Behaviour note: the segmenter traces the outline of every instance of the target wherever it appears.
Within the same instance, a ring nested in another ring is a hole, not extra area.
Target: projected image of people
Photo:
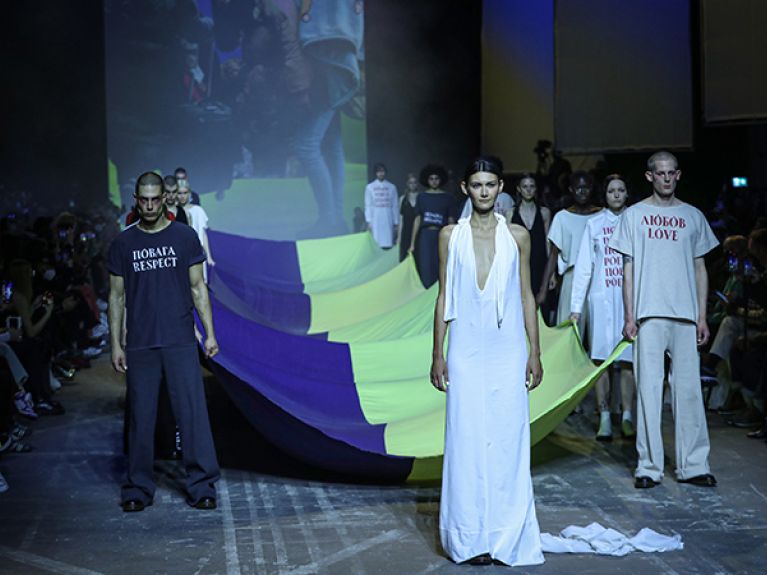
[[[302,230],[305,237],[343,233],[349,230],[344,218],[347,163],[350,150],[355,164],[363,164],[365,142],[361,60],[363,52],[363,2],[348,0],[317,0],[305,2],[283,2],[272,0],[181,0],[165,3],[128,2],[106,2],[106,20],[109,156],[116,169],[123,205],[129,205],[133,183],[128,178],[148,166],[187,165],[195,171],[195,190],[202,194],[216,192],[216,200],[224,200],[236,180],[269,180],[269,184],[244,186],[252,197],[287,190],[296,194],[305,189],[309,195],[296,202],[297,207],[313,209]],[[135,89],[137,80],[147,82],[145,89]],[[150,78],[159,80],[152,90]]]

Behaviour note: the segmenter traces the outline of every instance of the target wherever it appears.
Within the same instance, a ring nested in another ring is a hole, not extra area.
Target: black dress
[[[417,207],[411,206],[406,193],[402,200],[400,207],[400,215],[401,239],[399,247],[400,261],[403,261],[407,256],[410,245],[412,241],[412,234],[415,218],[417,214]],[[415,197],[417,202],[418,196]]]
[[[537,294],[539,290],[548,256],[546,250],[546,243],[547,241],[545,229],[540,207],[536,205],[536,211],[532,227],[528,230],[530,234],[531,243],[530,264],[530,278],[533,295]],[[519,212],[519,205],[514,207],[511,222],[527,228]]]
[[[440,229],[449,223],[449,218],[453,216],[455,205],[454,196],[445,192],[434,193],[424,192],[419,194],[416,203],[416,212],[421,219],[415,243],[414,255],[419,275],[424,287],[428,288],[438,280],[439,272],[438,240]]]

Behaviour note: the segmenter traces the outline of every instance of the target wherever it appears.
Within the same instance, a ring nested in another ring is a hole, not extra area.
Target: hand
[[[125,353],[121,347],[115,346],[112,350],[112,354],[111,359],[113,368],[119,373],[125,373],[127,369],[127,363]]]
[[[537,293],[535,298],[536,306],[540,307],[545,301],[547,297],[547,291],[542,289]]]
[[[528,390],[531,391],[540,385],[543,375],[543,369],[540,360],[540,356],[537,354],[531,354],[528,358],[526,368],[526,382],[525,384]]]
[[[447,366],[443,356],[433,360],[431,368],[430,377],[432,385],[439,391],[446,392],[449,384],[449,380]]]
[[[208,256],[207,261],[208,266],[213,267],[215,267],[216,264],[212,257]]]
[[[211,358],[219,353],[219,347],[215,336],[210,335],[206,337],[204,344],[205,355],[207,358]]]
[[[708,341],[710,337],[710,333],[709,328],[705,319],[698,321],[697,326],[697,344],[699,347],[705,345]]]
[[[581,315],[580,313],[571,313],[570,317],[570,321],[577,324],[579,322]]]
[[[624,338],[630,341],[634,340],[636,338],[638,330],[638,326],[634,320],[626,320],[624,324],[623,331],[622,333]]]
[[[552,275],[548,283],[548,291],[552,291],[556,289],[558,285],[558,277],[556,274],[552,274]]]

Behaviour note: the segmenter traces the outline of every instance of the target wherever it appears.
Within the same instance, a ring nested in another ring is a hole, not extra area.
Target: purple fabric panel
[[[283,333],[244,318],[223,306],[213,297],[212,304],[217,336],[221,351],[214,360],[240,380],[246,382],[272,402],[294,417],[334,438],[366,451],[385,454],[384,425],[370,425],[363,416],[354,381],[349,345]]]
[[[209,288],[219,302],[237,314],[252,321],[293,334],[307,334],[311,321],[311,301],[309,295],[301,293],[281,291],[249,280],[238,273],[230,273],[217,264],[211,273]]]
[[[220,365],[212,362],[213,370],[218,380],[235,403],[255,428],[271,442],[292,456],[320,468],[338,473],[349,474],[374,480],[378,482],[400,482],[406,480],[412,470],[413,458],[390,456],[373,453],[353,447],[346,442],[334,439],[283,410],[267,399],[253,387],[230,373]]]
[[[293,241],[276,241],[253,239],[217,231],[209,230],[208,235],[212,253],[215,254],[216,266],[219,270],[238,276],[247,284],[255,284],[281,291],[303,293],[303,286],[296,245]]]

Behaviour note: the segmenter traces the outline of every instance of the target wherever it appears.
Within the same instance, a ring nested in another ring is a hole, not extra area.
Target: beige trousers
[[[709,473],[708,458],[710,447],[705,413],[701,390],[696,325],[690,322],[666,318],[649,318],[641,322],[634,348],[634,367],[637,391],[637,440],[638,463],[635,473],[636,477],[646,476],[656,481],[661,481],[664,469],[664,448],[661,430],[661,422],[663,403],[664,356],[667,351],[671,358],[670,382],[675,429],[676,475],[679,480]]]

